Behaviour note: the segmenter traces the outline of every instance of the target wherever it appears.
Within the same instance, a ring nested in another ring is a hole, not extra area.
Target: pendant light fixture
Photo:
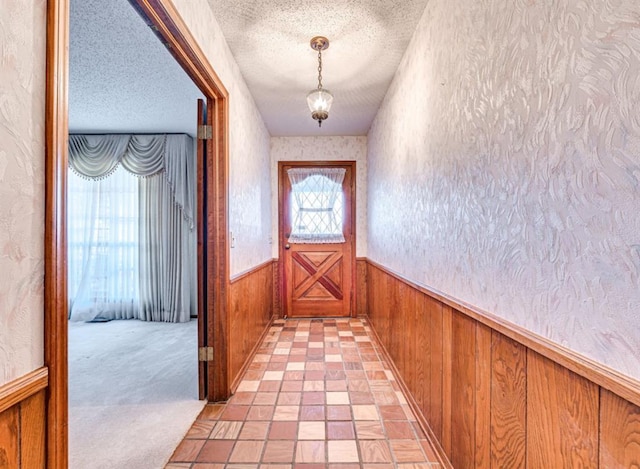
[[[329,47],[329,42],[327,38],[322,36],[317,36],[311,39],[310,44],[311,48],[318,52],[318,84],[317,88],[309,92],[307,96],[307,102],[312,114],[312,118],[318,121],[320,128],[322,124],[322,121],[327,119],[333,100],[333,95],[327,90],[322,87],[322,51]]]

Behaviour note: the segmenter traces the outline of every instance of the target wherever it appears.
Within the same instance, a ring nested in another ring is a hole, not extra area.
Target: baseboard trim
[[[530,331],[474,306],[458,300],[451,296],[424,285],[418,284],[387,268],[367,258],[367,263],[373,267],[417,290],[449,306],[475,320],[523,345],[541,355],[640,407],[640,382],[606,366],[551,341]]]
[[[277,317],[273,313],[268,323],[264,329],[260,337],[252,349],[248,357],[235,378],[233,378],[232,383],[230,388],[231,394],[235,394],[236,390],[242,379],[245,373],[254,359],[260,346],[264,340]]]
[[[27,399],[42,390],[48,387],[48,367],[42,367],[27,374],[22,377],[0,386],[0,413]]]
[[[392,358],[383,344],[377,332],[367,317],[361,317],[369,326],[372,335],[382,353],[384,359],[389,366],[395,378],[411,409],[414,414],[419,425],[425,434],[427,440],[433,449],[439,462],[443,469],[454,469],[439,441],[427,421],[408,387],[404,381]]]

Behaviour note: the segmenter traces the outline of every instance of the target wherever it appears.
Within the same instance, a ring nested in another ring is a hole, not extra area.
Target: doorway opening
[[[198,335],[201,381],[200,396],[209,400],[222,400],[228,397],[225,338],[226,334],[226,297],[228,280],[227,203],[228,115],[227,92],[170,1],[159,0],[132,0],[131,3],[155,32],[206,98],[199,106],[199,115],[203,116],[203,139],[198,139],[197,184],[198,320],[201,324]],[[45,288],[45,363],[49,372],[49,390],[47,400],[47,468],[66,468],[68,464],[68,355],[67,238],[66,234],[68,146],[68,90],[69,0],[50,0],[47,4],[47,72],[46,129]]]

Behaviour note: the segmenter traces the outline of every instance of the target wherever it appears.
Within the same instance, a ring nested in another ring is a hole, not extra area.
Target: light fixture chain
[[[318,89],[322,89],[322,56],[321,47],[318,52],[318,63],[319,61],[318,71],[319,75],[318,76]]]

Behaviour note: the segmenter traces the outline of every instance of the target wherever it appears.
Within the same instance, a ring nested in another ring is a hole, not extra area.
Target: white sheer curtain
[[[127,319],[137,317],[139,301],[139,199],[138,178],[118,166],[109,177],[99,180],[84,179],[69,170],[68,185],[68,282],[70,319],[88,321],[99,317],[111,319]]]
[[[118,319],[137,318],[152,321],[184,322],[197,312],[195,205],[195,152],[192,138],[186,135],[71,135],[69,142],[70,171],[68,192],[69,272],[69,315],[71,320]]]
[[[292,229],[288,242],[293,243],[313,243],[317,244],[344,243],[345,239],[343,233],[343,199],[342,184],[346,170],[342,168],[292,168],[287,171],[291,186],[292,199],[291,206]]]

